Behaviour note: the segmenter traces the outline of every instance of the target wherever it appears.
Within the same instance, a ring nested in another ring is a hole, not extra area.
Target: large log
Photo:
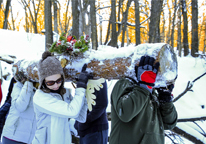
[[[128,76],[135,78],[134,66],[139,64],[140,58],[144,55],[148,55],[153,57],[157,60],[154,62],[160,62],[160,67],[157,76],[155,84],[156,87],[165,86],[166,84],[174,82],[177,76],[177,59],[172,47],[168,44],[162,43],[154,43],[150,44],[141,44],[137,46],[120,48],[119,49],[111,47],[103,46],[96,50],[91,49],[82,54],[76,55],[78,56],[72,55],[56,55],[61,62],[64,69],[64,73],[65,75],[66,81],[73,81],[79,74],[84,63],[88,64],[87,71],[92,72],[95,78],[115,79],[119,79],[123,77]],[[35,81],[38,81],[37,64],[39,60],[31,61],[22,60],[13,65],[19,71],[23,71],[27,77]]]

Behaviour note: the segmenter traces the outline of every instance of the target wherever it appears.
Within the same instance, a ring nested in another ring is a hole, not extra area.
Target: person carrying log
[[[30,144],[33,139],[36,128],[36,124],[35,115],[33,107],[33,97],[36,89],[34,85],[34,83],[27,79],[22,72],[19,72],[14,75],[14,79],[12,79],[9,88],[9,94],[11,91],[11,97],[6,97],[8,98],[5,103],[4,107],[3,107],[1,112],[5,112],[6,115],[6,120],[5,124],[3,128],[2,136],[2,140],[3,144],[26,144],[24,143]],[[11,102],[11,107],[10,105]]]
[[[88,79],[92,76],[86,71],[87,66],[86,64],[83,66],[77,82],[77,88],[75,89],[75,93],[74,98],[71,94],[69,90],[64,87],[65,79],[63,69],[59,60],[49,52],[47,51],[42,54],[42,58],[38,64],[38,68],[39,86],[34,96],[34,101],[33,103],[36,116],[37,125],[35,135],[32,144],[71,144],[72,140],[71,132],[77,135],[77,132],[74,126],[73,118],[74,119],[82,123],[86,121],[87,110],[88,106],[87,105],[87,101],[85,96]]]
[[[136,79],[128,77],[123,78],[116,82],[111,94],[111,132],[109,142],[111,144],[149,144],[164,144],[164,130],[168,130],[174,128],[177,122],[177,112],[174,105],[172,101],[173,97],[171,93],[173,88],[174,88],[174,84],[170,84],[163,88],[154,88],[154,85],[159,67],[159,62],[154,64],[155,59],[151,57],[147,56],[142,56],[139,65],[135,67]]]

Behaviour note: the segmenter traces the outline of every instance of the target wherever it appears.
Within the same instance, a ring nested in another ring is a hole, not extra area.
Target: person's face
[[[48,88],[52,90],[58,90],[62,83],[63,81],[63,77],[62,79],[61,74],[54,74],[56,75],[52,75],[45,78],[45,83]]]

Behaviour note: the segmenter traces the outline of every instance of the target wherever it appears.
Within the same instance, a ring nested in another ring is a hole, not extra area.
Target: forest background
[[[203,0],[127,0],[12,0],[0,0],[0,29],[16,31],[24,31],[28,33],[33,33],[40,34],[45,33],[45,50],[49,49],[53,43],[55,39],[54,35],[60,35],[63,33],[74,36],[78,39],[83,35],[89,35],[93,49],[98,49],[98,45],[106,45],[114,47],[123,47],[131,44],[138,45],[144,43],[167,43],[178,50],[178,55],[180,56],[205,57],[206,37],[206,2]],[[174,129],[173,132],[183,136],[192,142],[197,143],[201,143],[197,138],[180,129]],[[183,121],[195,121],[198,119],[187,119]],[[184,91],[186,92],[191,90],[191,86]],[[197,120],[200,121],[205,120],[206,118],[204,117]],[[21,47],[21,42],[16,47]]]
[[[46,48],[48,49],[53,42],[53,31],[58,34],[65,33],[68,35],[74,35],[78,39],[81,35],[88,34],[91,39],[93,49],[97,49],[100,44],[109,45],[115,47],[123,47],[132,43],[136,45],[143,43],[151,43],[162,42],[170,44],[172,47],[176,47],[179,51],[179,57],[183,49],[184,55],[185,57],[189,54],[191,48],[191,55],[197,58],[199,50],[205,53],[206,39],[206,18],[205,14],[206,10],[206,2],[203,0],[137,0],[14,0],[16,1],[8,0],[0,0],[0,28],[19,31],[23,29],[27,32],[32,33],[42,33],[42,30],[46,30]],[[20,11],[25,13],[21,14],[20,15]]]

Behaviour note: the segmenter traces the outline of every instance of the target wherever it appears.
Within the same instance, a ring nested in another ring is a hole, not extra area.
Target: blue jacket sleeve
[[[107,87],[107,83],[106,80],[103,84],[103,88],[101,89],[100,90],[100,91],[95,90],[96,101],[96,105],[94,106],[93,107],[91,112],[88,112],[87,117],[87,122],[91,122],[99,118],[106,110],[108,103]]]

